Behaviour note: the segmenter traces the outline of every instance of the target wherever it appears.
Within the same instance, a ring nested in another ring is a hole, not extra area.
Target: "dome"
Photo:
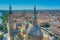
[[[27,35],[28,38],[26,39],[31,40],[29,39],[34,40],[42,40],[43,36],[43,35],[42,31],[40,27],[36,25],[37,26],[31,27],[29,27],[27,33],[28,37]]]

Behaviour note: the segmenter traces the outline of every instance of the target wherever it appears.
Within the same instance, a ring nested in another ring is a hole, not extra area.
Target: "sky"
[[[9,9],[9,5],[11,2],[12,10],[20,10],[27,9],[25,10],[29,9],[33,9],[35,5],[37,8],[37,9],[42,10],[49,9],[47,10],[52,9],[60,9],[60,0],[0,0],[0,10],[8,10]]]

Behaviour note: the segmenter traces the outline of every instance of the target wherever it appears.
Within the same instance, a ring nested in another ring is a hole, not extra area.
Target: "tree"
[[[3,27],[0,23],[0,30],[3,30]]]
[[[6,32],[7,28],[8,17],[8,13],[4,13],[0,18],[2,19],[3,29],[4,32]]]
[[[0,39],[3,40],[4,36],[3,32],[1,35],[0,33]]]

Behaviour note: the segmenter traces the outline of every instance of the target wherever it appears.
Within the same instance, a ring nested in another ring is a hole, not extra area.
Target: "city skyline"
[[[29,9],[33,9],[34,5],[38,8],[36,9],[43,10],[56,9],[60,9],[60,0],[1,0],[0,3],[0,10],[8,10],[9,8],[9,6],[10,2],[13,10],[18,10]]]

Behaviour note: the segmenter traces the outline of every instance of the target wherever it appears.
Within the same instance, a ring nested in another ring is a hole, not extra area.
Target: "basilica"
[[[20,12],[22,13],[14,13],[12,12],[12,8],[10,4],[9,10],[10,8],[9,13],[9,22],[10,26],[9,24],[10,32],[10,40],[19,40],[19,39],[24,40],[42,40],[43,38],[43,34],[40,26],[37,25],[37,15],[36,6],[34,6],[34,9],[32,19],[32,23],[29,22],[28,17],[26,17],[25,18],[25,13]],[[22,16],[23,14],[24,16]],[[16,38],[17,38],[18,39],[16,39]]]

